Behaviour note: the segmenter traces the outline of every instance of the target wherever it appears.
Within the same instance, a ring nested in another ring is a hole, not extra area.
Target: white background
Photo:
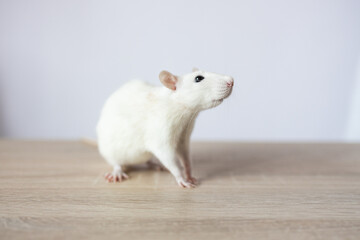
[[[317,0],[291,1],[287,0],[201,1],[82,1],[75,0],[55,1],[0,0],[0,136],[15,138],[74,138],[95,136],[95,127],[101,107],[108,95],[125,82],[133,78],[140,78],[158,85],[158,73],[165,69],[177,74],[188,73],[194,65],[204,70],[231,75],[235,78],[235,88],[231,97],[219,107],[202,113],[198,119],[193,136],[195,139],[261,141],[329,141],[360,140],[360,0]]]

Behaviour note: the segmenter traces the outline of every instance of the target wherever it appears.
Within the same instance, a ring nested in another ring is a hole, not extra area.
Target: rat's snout
[[[221,80],[221,87],[219,88],[220,92],[218,93],[222,96],[219,98],[224,99],[230,96],[231,93],[234,85],[234,79],[232,77],[228,76],[224,76]],[[226,87],[225,85],[226,83]]]
[[[227,86],[229,88],[233,87],[234,85],[234,81],[232,77],[230,77],[230,78],[226,80]]]

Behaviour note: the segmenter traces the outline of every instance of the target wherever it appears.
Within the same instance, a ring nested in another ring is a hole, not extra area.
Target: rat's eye
[[[195,77],[195,82],[201,82],[204,78],[204,77],[200,75]]]

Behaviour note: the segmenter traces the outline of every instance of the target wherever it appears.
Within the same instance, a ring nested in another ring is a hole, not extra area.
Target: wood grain
[[[194,161],[195,174],[201,181],[201,185],[195,189],[180,189],[168,172],[159,172],[143,168],[132,169],[129,173],[131,180],[118,184],[105,183],[102,175],[110,169],[98,154],[95,148],[77,141],[18,141],[0,140],[0,239],[93,239],[97,238],[114,239],[325,239],[360,239],[360,144],[279,144],[257,143],[193,143],[192,148],[192,157]]]

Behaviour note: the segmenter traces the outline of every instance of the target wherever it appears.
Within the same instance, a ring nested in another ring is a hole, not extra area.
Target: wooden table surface
[[[79,141],[16,141],[0,140],[0,239],[7,239],[160,239],[360,239],[360,144],[278,144],[256,143],[192,143],[192,154],[196,175],[201,181],[201,185],[195,189],[179,189],[170,173],[144,169],[134,169],[129,173],[131,180],[116,184],[104,182],[103,174],[110,169],[98,154],[96,149]]]

